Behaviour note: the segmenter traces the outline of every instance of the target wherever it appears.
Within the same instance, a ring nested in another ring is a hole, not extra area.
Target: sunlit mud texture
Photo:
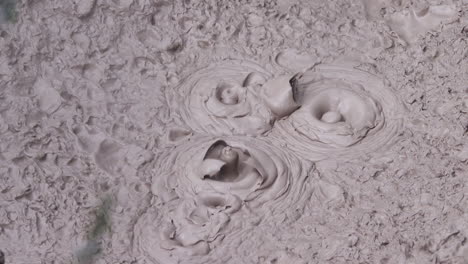
[[[415,43],[419,37],[430,31],[435,31],[443,25],[455,22],[458,18],[459,11],[457,9],[455,5],[439,5],[435,6],[430,6],[417,12],[414,9],[397,12],[391,15],[387,22],[388,24],[406,43],[411,44]]]
[[[284,120],[280,120],[275,126],[271,135],[278,142],[286,143],[288,147],[307,159],[316,161],[329,158],[350,157],[382,151],[393,143],[402,126],[403,106],[386,84],[384,80],[372,74],[359,70],[331,65],[322,65],[295,77],[297,100],[301,107]]]
[[[183,125],[187,125],[197,132],[203,132],[215,135],[259,135],[271,129],[272,115],[269,109],[261,103],[258,94],[260,88],[271,75],[256,64],[244,61],[229,60],[221,63],[214,64],[193,73],[181,81],[181,85],[173,89],[168,89],[166,94],[174,114],[178,112]]]
[[[155,162],[152,191],[155,196],[155,204],[139,220],[135,228],[136,241],[135,250],[140,254],[157,263],[179,263],[178,259],[191,260],[195,264],[195,258],[200,259],[199,263],[204,263],[202,259],[209,258],[213,250],[222,250],[232,237],[253,225],[257,225],[263,221],[270,221],[283,211],[303,198],[303,186],[308,174],[312,169],[311,163],[303,163],[286,151],[271,147],[269,143],[257,139],[232,137],[219,139],[194,137],[190,140],[170,149]]]

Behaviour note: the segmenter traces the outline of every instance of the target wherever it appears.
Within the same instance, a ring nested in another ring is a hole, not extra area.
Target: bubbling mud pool
[[[468,195],[468,86],[468,0],[442,1],[363,0],[357,1],[116,1],[83,0],[79,1],[16,1],[17,20],[0,21],[0,253],[0,262],[10,263],[136,263],[140,264],[249,263],[468,263]]]
[[[234,236],[252,224],[259,225],[263,220],[271,221],[287,208],[303,198],[302,193],[303,184],[313,167],[311,163],[300,161],[295,155],[271,146],[269,142],[249,137],[228,137],[224,138],[200,137],[196,136],[169,150],[156,161],[152,189],[158,204],[150,208],[139,220],[135,228],[137,239],[135,250],[157,263],[176,263],[176,259],[194,256],[205,256],[228,236]],[[253,224],[251,219],[258,219]]]
[[[180,140],[174,141],[159,157],[153,165],[152,191],[155,203],[139,219],[135,227],[136,241],[134,251],[157,263],[179,263],[186,260],[192,263],[205,263],[227,245],[238,239],[254,225],[261,226],[263,222],[274,223],[285,210],[310,196],[304,195],[305,186],[311,185],[307,180],[314,170],[313,162],[329,158],[342,158],[365,154],[374,154],[377,150],[390,145],[398,134],[402,124],[403,107],[382,78],[354,68],[337,65],[320,65],[294,75],[273,76],[255,64],[241,61],[224,61],[201,70],[188,77],[171,93],[167,93],[168,100],[180,115],[180,125],[189,129]],[[309,191],[328,193],[323,197],[334,196],[336,192],[333,188],[329,190],[317,182]]]
[[[379,148],[390,146],[402,127],[404,106],[387,86],[384,80],[372,74],[352,68],[335,65],[319,65],[295,77],[298,103],[302,106],[289,116],[277,122],[269,137],[274,138],[273,142],[285,145],[304,158],[314,161],[330,158],[346,157],[373,153]]]

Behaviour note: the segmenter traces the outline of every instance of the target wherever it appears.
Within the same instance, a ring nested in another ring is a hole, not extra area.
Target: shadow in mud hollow
[[[101,251],[101,245],[100,241],[103,235],[108,231],[110,231],[110,209],[112,205],[111,197],[107,195],[102,201],[102,205],[95,211],[96,217],[94,223],[92,227],[88,236],[88,240],[84,246],[79,249],[75,252],[79,264],[92,264]]]

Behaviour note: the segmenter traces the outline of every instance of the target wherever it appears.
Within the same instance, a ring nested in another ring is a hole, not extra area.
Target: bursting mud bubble
[[[190,75],[182,81],[181,85],[168,92],[169,101],[174,110],[189,127],[196,131],[212,134],[225,135],[235,134],[240,135],[256,135],[264,133],[270,129],[273,117],[268,109],[263,106],[257,95],[259,88],[271,75],[255,63],[244,61],[227,61],[211,65]]]
[[[312,160],[317,160],[342,157],[346,159],[352,156],[369,154],[375,155],[393,143],[403,128],[405,107],[390,87],[387,86],[385,80],[375,75],[349,67],[345,67],[337,65],[320,65],[305,72],[296,80],[297,92],[297,99],[301,107],[287,118],[278,122],[271,136],[276,138],[278,143],[283,139],[288,147],[298,152],[303,157]]]
[[[180,256],[187,261],[205,261],[211,250],[224,250],[223,242],[243,231],[245,225],[250,228],[256,225],[271,224],[283,220],[281,216],[284,210],[307,197],[303,188],[308,175],[314,173],[312,163],[302,162],[293,154],[271,146],[267,141],[252,138],[236,137],[219,138],[193,137],[190,142],[183,142],[161,154],[155,164],[152,182],[152,192],[156,196],[159,205],[151,209],[136,224],[136,233],[139,242],[135,246],[135,251],[148,256],[151,260],[175,264]],[[253,224],[250,219],[256,219]]]

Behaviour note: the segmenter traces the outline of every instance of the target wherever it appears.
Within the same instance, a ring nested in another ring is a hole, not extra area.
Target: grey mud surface
[[[17,2],[17,21],[13,23],[0,16],[0,224],[0,259],[9,264],[111,263],[115,264],[230,263],[448,263],[467,264],[468,258],[468,2],[464,0],[313,0],[243,0],[227,1],[205,0],[164,1],[156,0],[22,0]]]

